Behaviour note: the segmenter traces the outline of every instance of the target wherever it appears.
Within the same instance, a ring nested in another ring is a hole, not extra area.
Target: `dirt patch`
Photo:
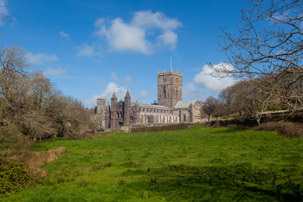
[[[46,170],[41,169],[41,167],[43,164],[51,162],[57,159],[58,159],[61,154],[70,151],[66,148],[62,147],[58,147],[58,148],[54,150],[50,150],[46,152],[31,152],[27,154],[26,154],[15,156],[10,157],[9,160],[11,160],[23,163],[33,174],[37,174],[42,176],[46,176],[47,172]]]

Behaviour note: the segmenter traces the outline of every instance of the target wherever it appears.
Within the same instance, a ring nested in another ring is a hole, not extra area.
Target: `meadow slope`
[[[36,144],[34,149],[38,151],[44,151],[62,146],[71,151],[63,154],[55,161],[47,164],[42,167],[48,171],[48,177],[42,180],[40,184],[7,197],[2,197],[2,201],[113,201],[252,201],[301,201],[303,196],[303,139],[293,139],[281,138],[276,132],[269,132],[246,130],[235,130],[223,128],[207,128],[196,126],[189,129],[176,131],[135,133],[120,133],[109,136],[102,136],[98,139],[76,140],[53,139]]]

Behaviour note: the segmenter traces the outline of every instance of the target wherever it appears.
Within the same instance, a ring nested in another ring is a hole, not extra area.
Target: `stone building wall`
[[[164,106],[148,104],[139,104],[140,110],[139,112],[140,120],[138,123],[139,124],[162,123],[179,123],[179,117],[174,114],[172,109]]]
[[[106,100],[101,98],[98,98],[97,101],[96,115],[95,120],[98,128],[105,128],[105,116],[106,106],[105,104]]]

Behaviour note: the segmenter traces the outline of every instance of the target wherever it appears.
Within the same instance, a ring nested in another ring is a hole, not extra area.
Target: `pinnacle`
[[[124,97],[130,97],[129,89],[127,89],[126,96]]]
[[[118,98],[116,96],[115,89],[112,96],[112,98]]]

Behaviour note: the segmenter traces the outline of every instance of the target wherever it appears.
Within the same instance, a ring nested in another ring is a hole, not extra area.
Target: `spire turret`
[[[112,98],[118,99],[117,98],[115,91],[115,89],[112,96]]]
[[[128,88],[125,96],[126,97],[130,97],[129,89]]]

